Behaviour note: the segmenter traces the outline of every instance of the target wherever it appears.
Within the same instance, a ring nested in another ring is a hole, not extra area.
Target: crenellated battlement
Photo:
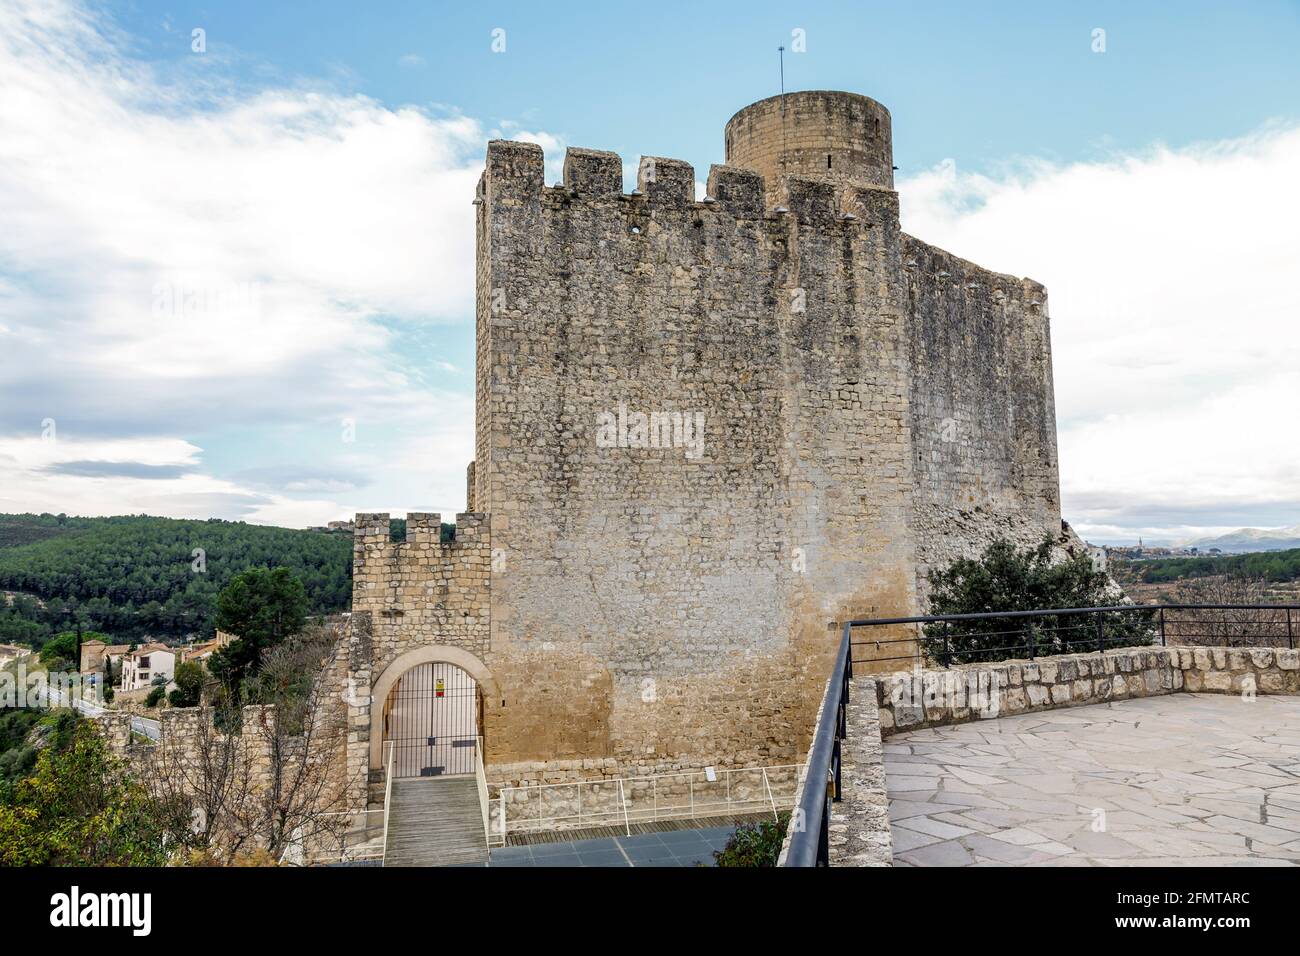
[[[389,545],[398,546],[407,545],[426,550],[432,547],[453,550],[459,547],[477,547],[485,535],[488,524],[487,515],[480,513],[457,513],[454,526],[455,533],[452,539],[444,542],[441,538],[442,517],[440,513],[409,512],[405,518],[405,539],[392,540],[393,520],[389,513],[358,513],[355,518],[354,541],[370,546]]]
[[[491,550],[488,515],[480,513],[461,513],[456,516],[455,537],[448,541],[441,540],[442,514],[413,512],[406,515],[406,537],[402,540],[392,540],[392,519],[388,513],[361,513],[355,519],[353,574],[353,611],[373,613],[375,624],[374,640],[384,654],[410,643],[435,639],[474,651],[486,645],[491,562]]]
[[[896,214],[896,193],[885,187],[798,175],[785,176],[780,183],[783,206],[772,207],[773,194],[761,174],[741,167],[715,164],[710,167],[703,199],[697,201],[694,166],[684,160],[644,155],[639,162],[636,188],[630,192],[623,191],[623,162],[618,153],[572,146],[566,150],[561,183],[551,187],[544,184],[545,155],[540,145],[498,140],[488,143],[488,161],[476,195],[499,215],[531,219],[542,208],[553,214],[572,215],[587,207],[605,207],[612,202],[639,207],[650,217],[655,211],[689,213],[697,221],[701,216],[752,219],[765,218],[778,225],[787,215],[802,223],[843,230],[867,228],[876,223],[861,219],[862,212],[893,200]]]

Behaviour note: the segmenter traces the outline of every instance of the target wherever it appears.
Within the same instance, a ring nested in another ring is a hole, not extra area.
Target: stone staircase
[[[486,865],[488,857],[478,786],[475,776],[408,778],[393,781],[384,860],[384,866],[446,866],[466,864]]]

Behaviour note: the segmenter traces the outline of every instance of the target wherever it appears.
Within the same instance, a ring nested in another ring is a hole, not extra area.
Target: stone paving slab
[[[1300,865],[1300,697],[1262,695],[1249,700],[1233,695],[1180,693],[898,733],[884,740],[883,754],[895,866],[1043,865],[1132,866]]]

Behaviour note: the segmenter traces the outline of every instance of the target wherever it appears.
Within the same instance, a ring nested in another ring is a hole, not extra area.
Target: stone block
[[[1249,654],[1252,665],[1257,669],[1263,670],[1272,667],[1274,663],[1274,650],[1270,648],[1256,648],[1250,650]]]
[[[622,162],[618,154],[606,151],[569,147],[566,152],[563,168],[563,180],[566,186],[575,191],[581,196],[622,195]]]
[[[728,212],[737,216],[762,216],[765,210],[765,183],[759,174],[740,168],[714,164],[710,169],[706,190],[708,196],[714,199]]]
[[[1232,675],[1225,670],[1217,670],[1203,674],[1202,689],[1208,692],[1229,692],[1232,688]]]

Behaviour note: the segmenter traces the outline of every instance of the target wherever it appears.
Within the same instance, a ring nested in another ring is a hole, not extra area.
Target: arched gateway
[[[414,649],[391,663],[374,686],[371,711],[371,769],[385,768],[391,746],[394,779],[474,774],[476,749],[483,731],[483,693],[494,693],[495,683],[483,665],[474,656],[455,648],[430,646]]]
[[[385,753],[391,747],[394,778],[471,774],[475,772],[475,754],[481,722],[482,697],[477,682],[466,672],[455,665],[446,663],[427,663],[411,668],[393,685],[383,706],[382,717]]]

